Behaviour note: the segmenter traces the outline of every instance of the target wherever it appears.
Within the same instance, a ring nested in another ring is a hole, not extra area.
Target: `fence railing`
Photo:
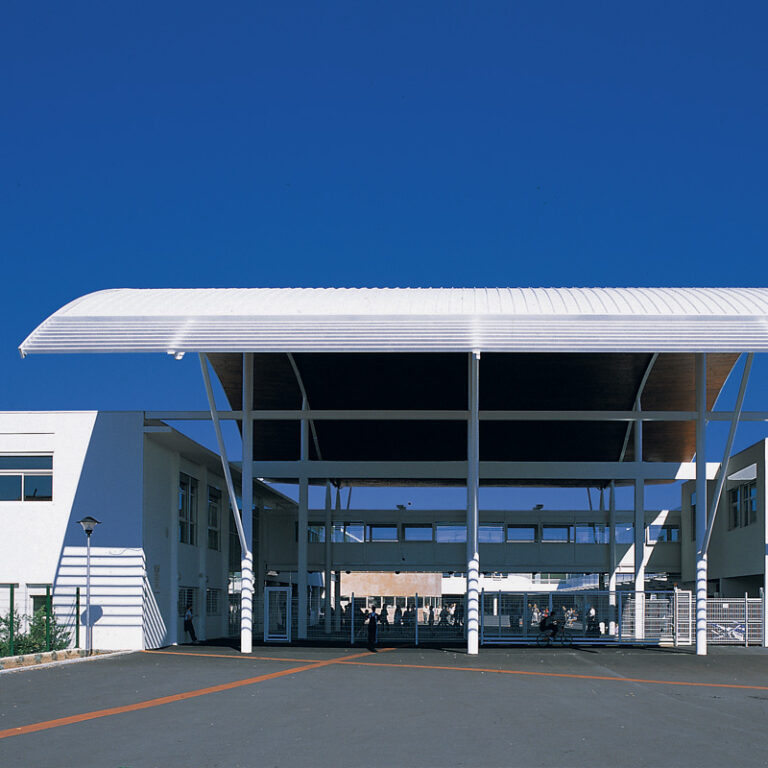
[[[695,641],[695,607],[692,593],[686,590],[652,591],[637,594],[632,591],[580,591],[555,593],[483,591],[480,596],[480,631],[482,645],[535,644],[540,633],[539,624],[544,615],[552,614],[566,627],[574,642],[581,644],[639,644],[689,646]],[[415,645],[434,643],[463,644],[465,637],[465,596],[404,596],[388,598],[355,594],[343,597],[330,611],[330,620],[326,623],[323,600],[309,600],[305,638],[299,638],[298,599],[285,590],[283,602],[274,604],[265,618],[263,597],[254,598],[254,638],[263,640],[265,623],[271,624],[271,637],[291,642],[301,639],[357,645],[367,642],[367,621],[370,608],[375,608],[378,619],[378,642]],[[711,644],[745,644],[759,645],[763,643],[763,604],[760,598],[735,599],[709,598],[708,603],[708,637]],[[239,634],[239,610],[237,598],[232,595],[230,632],[233,637]]]
[[[78,620],[80,601],[79,589],[68,599],[58,595],[54,597],[52,585],[35,585],[35,594],[30,594],[29,588],[21,588],[15,583],[0,584],[0,656],[10,656],[79,647],[80,624]]]

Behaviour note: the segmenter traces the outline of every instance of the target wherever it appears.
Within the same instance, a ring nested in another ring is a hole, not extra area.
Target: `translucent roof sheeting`
[[[495,288],[481,289],[255,288],[251,289],[114,289],[88,294],[59,309],[36,328],[20,346],[22,356],[35,353],[182,352],[442,352],[706,352],[768,351],[768,288]]]

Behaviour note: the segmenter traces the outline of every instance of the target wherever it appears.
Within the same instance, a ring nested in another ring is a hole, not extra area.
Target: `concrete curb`
[[[89,657],[84,649],[66,649],[57,651],[45,652],[0,658],[0,674],[4,672],[20,671],[52,666],[58,663],[70,662],[87,661],[135,652],[136,651],[93,651]]]

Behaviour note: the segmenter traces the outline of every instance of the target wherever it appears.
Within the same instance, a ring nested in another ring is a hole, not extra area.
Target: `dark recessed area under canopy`
[[[461,353],[349,353],[294,353],[294,359],[312,410],[466,410],[468,406],[468,355]],[[482,353],[479,371],[479,410],[547,411],[631,410],[652,355],[643,353]],[[331,461],[464,461],[467,455],[467,427],[465,421],[383,421],[314,421],[321,458],[310,440],[310,458]],[[550,421],[480,421],[480,460],[526,462],[619,461],[626,438],[628,422]],[[642,392],[643,411],[695,411],[695,355],[690,353],[663,353],[657,357]],[[288,355],[283,353],[254,354],[254,410],[301,409],[303,396]],[[681,422],[648,422],[643,426],[644,461],[689,462],[695,453],[695,422]],[[254,461],[297,461],[301,452],[299,422],[259,420],[254,425]],[[221,353],[208,355],[234,410],[242,408],[242,354]],[[711,409],[739,354],[711,353],[707,357],[707,407]],[[486,485],[600,485],[601,479],[557,482],[532,478],[524,480],[482,481]],[[447,485],[446,481],[366,480],[333,479],[346,485]],[[634,461],[633,439],[628,439],[623,460]]]

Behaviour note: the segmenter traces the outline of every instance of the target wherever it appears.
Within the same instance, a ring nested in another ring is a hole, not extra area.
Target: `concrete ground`
[[[475,658],[454,650],[402,648],[369,653],[361,648],[260,647],[247,657],[226,646],[182,646],[157,652],[144,652],[36,670],[0,673],[0,764],[3,768],[56,766],[150,768],[226,766],[333,766],[472,767],[547,766],[768,766],[768,654],[764,649],[714,648],[706,658],[675,650],[610,648],[535,649],[528,648],[484,649]]]

